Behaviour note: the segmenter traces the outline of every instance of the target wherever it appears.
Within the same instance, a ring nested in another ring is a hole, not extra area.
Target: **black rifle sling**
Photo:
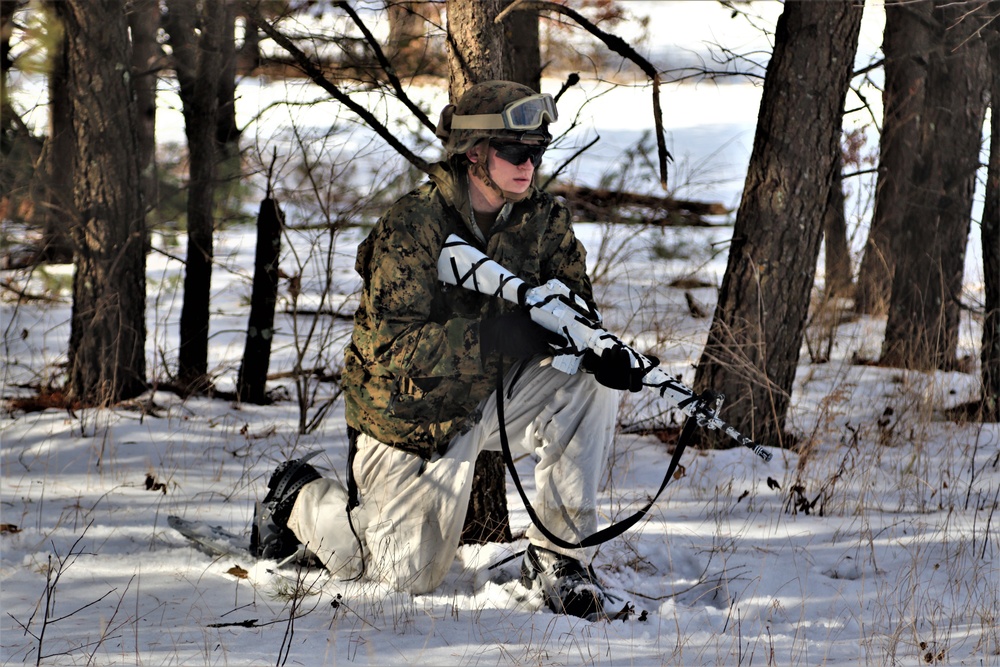
[[[586,537],[577,543],[570,542],[552,533],[540,520],[523,488],[516,470],[506,431],[503,402],[504,389],[503,384],[504,373],[503,362],[501,358],[496,391],[496,401],[499,432],[503,458],[530,518],[539,531],[554,544],[564,549],[573,549],[596,546],[621,535],[642,519],[655,503],[675,473],[683,452],[691,440],[698,421],[691,418],[687,418],[662,482],[658,490],[651,500],[641,509],[622,521],[607,526]]]

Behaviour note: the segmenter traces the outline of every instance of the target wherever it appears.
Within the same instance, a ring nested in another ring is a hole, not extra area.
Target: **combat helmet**
[[[548,130],[548,123],[558,119],[556,105],[551,95],[538,93],[524,85],[507,81],[486,81],[472,86],[462,96],[457,105],[449,104],[442,111],[435,134],[442,139],[448,156],[465,153],[482,139],[494,138],[545,145],[551,142],[552,136]]]

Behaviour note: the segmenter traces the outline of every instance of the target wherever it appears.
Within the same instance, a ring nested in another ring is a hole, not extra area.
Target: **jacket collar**
[[[482,242],[486,242],[479,227],[475,223],[470,200],[467,169],[458,160],[454,159],[449,161],[443,161],[432,164],[428,172],[430,179],[435,183],[441,196],[447,204],[456,210],[463,221],[469,233]],[[506,202],[497,217],[498,224],[494,230],[507,228],[514,205],[510,202]],[[524,201],[531,199],[533,192]],[[530,189],[535,189],[533,184]]]

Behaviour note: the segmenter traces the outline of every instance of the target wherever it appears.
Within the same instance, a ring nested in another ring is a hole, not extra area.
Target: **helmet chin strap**
[[[531,191],[530,187],[521,193],[517,193],[501,189],[490,176],[486,159],[480,159],[470,164],[470,174],[480,180],[489,189],[507,202],[516,203],[528,197]]]

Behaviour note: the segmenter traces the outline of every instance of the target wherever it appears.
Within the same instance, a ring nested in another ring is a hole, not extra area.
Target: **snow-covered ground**
[[[514,543],[461,548],[446,582],[431,595],[405,596],[368,582],[340,582],[319,571],[274,570],[274,562],[211,558],[195,550],[165,523],[168,514],[207,521],[248,536],[252,509],[276,463],[315,450],[324,473],[344,478],[347,448],[342,402],[307,435],[300,427],[337,388],[314,380],[306,408],[288,378],[269,383],[279,401],[264,407],[153,391],[134,403],[109,410],[5,412],[0,416],[0,660],[5,664],[298,665],[1000,665],[1000,425],[945,422],[942,411],[977,396],[978,323],[965,316],[959,353],[973,357],[971,373],[917,373],[851,363],[877,357],[884,321],[868,319],[811,327],[795,383],[788,425],[805,443],[798,453],[772,447],[774,459],[766,464],[745,449],[686,452],[683,469],[646,518],[627,534],[601,547],[594,566],[620,606],[634,605],[632,620],[594,623],[552,614],[517,584],[517,560],[502,561],[524,548],[528,516],[510,487]],[[684,291],[710,310],[723,272],[730,227],[636,231],[587,222],[576,229],[588,248],[605,320],[689,384],[711,320],[690,315]],[[665,110],[677,184],[690,182],[678,195],[736,204],[749,153],[760,87],[700,85],[665,89]],[[357,283],[352,256],[365,231],[352,227],[339,232],[332,248],[321,231],[300,229],[285,236],[282,269],[303,276],[299,307],[318,311],[318,338],[306,339],[313,316],[289,316],[290,284],[283,282],[271,374],[287,373],[295,364],[335,371],[350,322],[327,313],[351,313]],[[54,295],[56,301],[1,302],[3,398],[26,394],[20,384],[44,384],[59,372],[68,341],[70,266],[2,273],[29,293]],[[236,226],[219,233],[213,278],[210,365],[218,388],[232,390],[243,347],[255,240],[252,229]],[[154,383],[165,382],[176,356],[182,277],[183,236],[155,234],[148,264],[148,374]],[[622,166],[618,159],[651,123],[647,88],[593,96],[575,144],[602,136],[598,149],[576,166],[575,178],[590,185]],[[601,497],[602,521],[621,519],[640,507],[658,487],[671,451],[653,436],[618,434]],[[654,396],[628,396],[620,416],[626,426],[670,419]],[[245,121],[290,88],[249,82],[240,88]],[[244,137],[267,156],[282,123],[280,109],[262,114]],[[982,302],[982,273],[971,250],[966,282],[970,303]],[[347,117],[329,107],[302,127],[319,135]],[[302,193],[288,207],[291,224],[315,221]],[[855,185],[857,237],[863,241],[865,187]],[[325,150],[376,151],[356,134]],[[561,108],[566,119],[581,103],[584,90],[568,93]],[[830,362],[813,364],[810,352],[830,344]],[[652,183],[642,171],[627,172],[629,186]],[[375,183],[398,162],[363,172]],[[677,278],[692,278],[709,286],[668,287]],[[521,478],[532,493],[528,460]],[[328,285],[323,261],[333,256]]]
[[[295,392],[271,406],[257,406],[157,392],[114,410],[14,412],[0,418],[2,445],[2,660],[6,663],[80,664],[647,665],[674,664],[1000,664],[998,495],[1000,488],[1000,425],[941,422],[940,410],[976,396],[976,375],[915,373],[850,364],[851,356],[876,354],[881,323],[862,320],[837,327],[832,362],[812,365],[804,352],[789,421],[807,444],[802,454],[776,449],[769,465],[744,449],[686,452],[683,477],[674,480],[646,519],[624,536],[601,547],[595,566],[620,606],[635,605],[633,620],[595,623],[551,614],[517,584],[517,560],[490,567],[525,547],[525,542],[461,548],[446,582],[432,595],[402,596],[370,582],[340,582],[319,571],[274,571],[274,563],[235,558],[215,560],[195,550],[165,524],[168,514],[203,520],[247,535],[253,507],[276,463],[318,448],[324,472],[343,477],[347,442],[340,401],[316,432],[301,436]],[[682,290],[664,286],[672,278],[689,274],[705,252],[698,275],[710,279],[723,269],[707,252],[706,232],[684,230],[693,253],[684,259],[651,261],[658,232],[618,243],[635,251],[600,291],[608,321],[660,355],[666,367],[689,382],[709,321],[688,316]],[[219,255],[226,268],[215,272],[211,360],[221,388],[231,388],[241,352],[253,242],[245,228],[224,232]],[[65,346],[69,303],[4,305],[5,390],[60,359]],[[670,451],[653,436],[618,435],[600,505],[604,521],[622,518],[645,503],[665,471]],[[157,349],[168,349],[177,329],[176,262],[154,254],[149,261],[151,374],[163,377]],[[351,304],[350,254],[361,233],[343,233],[335,298]],[[290,369],[293,348],[289,315],[280,316],[272,373]],[[529,520],[512,488],[510,502],[514,533],[520,537]],[[629,401],[621,413],[626,424],[658,407]],[[596,248],[602,229],[581,224],[580,235]],[[962,348],[972,354],[977,332],[968,325]],[[697,288],[694,297],[711,306],[714,288]],[[346,332],[345,323],[322,316],[339,334]]]

